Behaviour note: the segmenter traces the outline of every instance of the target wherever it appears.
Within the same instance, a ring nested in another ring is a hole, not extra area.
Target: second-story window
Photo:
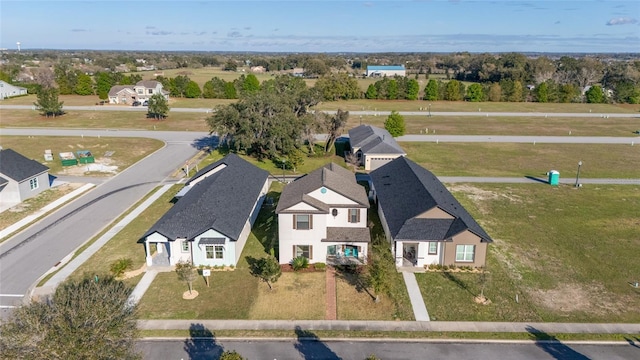
[[[293,223],[294,229],[301,230],[307,230],[312,229],[312,215],[304,214],[295,214],[297,215],[293,215]]]
[[[349,209],[348,213],[349,219],[347,220],[351,223],[356,223],[360,222],[360,209]]]

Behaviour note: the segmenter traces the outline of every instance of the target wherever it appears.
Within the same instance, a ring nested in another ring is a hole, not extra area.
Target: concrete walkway
[[[60,283],[64,281],[86,261],[101,248],[114,236],[139,215],[156,200],[174,185],[169,184],[163,186],[157,191],[131,212],[97,240],[65,266],[64,261],[59,265],[51,269],[45,276],[49,273],[57,270],[60,266],[64,266],[41,287],[34,289],[31,293],[30,298],[34,296],[45,296],[51,294]],[[69,254],[69,258],[73,256],[74,252]]]
[[[374,331],[397,331],[454,332],[488,332],[511,333],[540,333],[557,334],[564,333],[619,334],[640,334],[640,324],[575,323],[547,323],[525,322],[468,322],[446,321],[384,321],[302,320],[199,320],[138,320],[138,330],[187,330],[194,324],[202,325],[209,330],[285,330],[294,331],[297,327],[307,330]]]
[[[1,239],[11,234],[28,225],[40,217],[44,215],[48,212],[62,205],[83,193],[96,186],[92,183],[88,183],[77,189],[65,195],[41,208],[41,209],[0,231],[0,239]]]
[[[158,273],[157,271],[153,270],[147,270],[130,295],[128,299],[128,303],[132,305],[138,304],[144,294],[148,289]]]
[[[410,272],[404,272],[403,270],[402,275],[409,295],[413,310],[416,321],[422,321],[429,322],[430,318],[425,305],[422,295],[418,286],[416,278],[414,273]]]

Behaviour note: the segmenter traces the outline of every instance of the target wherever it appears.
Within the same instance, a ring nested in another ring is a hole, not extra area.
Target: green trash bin
[[[559,185],[559,181],[560,175],[558,171],[554,170],[550,170],[548,173],[548,183],[553,186],[557,186]]]

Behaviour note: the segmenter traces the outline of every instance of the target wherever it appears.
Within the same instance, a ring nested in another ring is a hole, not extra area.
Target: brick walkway
[[[326,307],[325,320],[337,320],[336,280],[335,279],[335,269],[331,266],[327,266],[326,271]]]

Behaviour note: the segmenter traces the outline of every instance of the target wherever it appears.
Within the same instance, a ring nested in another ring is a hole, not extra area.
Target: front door
[[[358,256],[358,247],[356,246],[349,245],[345,245],[344,250],[344,256],[347,257],[352,257],[357,258]]]

